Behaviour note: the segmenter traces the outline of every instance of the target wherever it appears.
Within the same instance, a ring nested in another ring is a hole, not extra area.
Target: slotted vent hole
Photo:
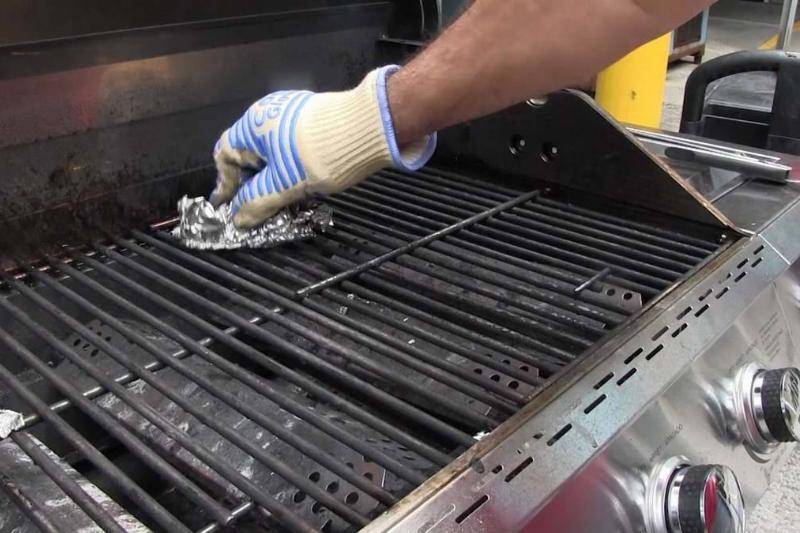
[[[598,390],[610,380],[614,377],[614,372],[610,372],[594,385],[594,390]]]
[[[626,365],[629,364],[639,356],[643,351],[644,350],[640,347],[625,359],[624,362]]]
[[[547,441],[547,446],[552,446],[567,434],[572,428],[572,424],[568,424],[561,428],[551,439]]]
[[[668,331],[668,326],[664,326],[664,327],[654,334],[651,339],[655,341]]]
[[[629,371],[617,381],[617,386],[621,386],[626,382],[637,372],[637,368],[633,368]]]
[[[596,399],[584,409],[584,413],[587,414],[591,413],[597,407],[604,402],[607,397],[604,393],[601,396]]]
[[[466,520],[468,517],[476,511],[489,500],[489,495],[483,495],[458,516],[456,517],[455,522],[459,524]]]
[[[505,477],[505,482],[508,483],[512,481],[516,477],[529,466],[533,463],[533,459],[531,457],[527,457]]]
[[[663,346],[664,345],[660,344],[652,350],[645,358],[648,361],[652,359],[663,349]]]
[[[688,327],[687,323],[683,323],[670,335],[674,338],[678,337],[682,332],[688,328]]]

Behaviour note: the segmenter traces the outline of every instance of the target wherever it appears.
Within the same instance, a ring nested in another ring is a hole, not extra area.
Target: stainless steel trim
[[[687,467],[683,467],[674,474],[669,482],[666,497],[666,503],[665,508],[667,524],[667,529],[669,533],[682,533],[680,521],[680,497],[683,481],[687,472]]]
[[[752,405],[753,411],[753,416],[759,432],[764,439],[769,442],[774,442],[775,440],[770,431],[766,423],[764,410],[762,402],[762,393],[764,377],[764,372],[759,372],[754,377],[751,390]]]
[[[645,513],[646,529],[648,533],[669,533],[667,518],[668,499],[670,488],[670,483],[677,470],[690,465],[689,459],[684,456],[672,456],[657,467],[648,485],[645,501]]]
[[[769,439],[769,431],[764,433],[765,424],[761,407],[760,392],[756,395],[756,379],[763,381],[764,367],[755,363],[750,363],[740,369],[734,382],[734,414],[741,437],[750,446],[752,451],[757,454],[760,459],[764,460],[775,448],[775,442]],[[757,409],[761,411],[760,420],[758,413]],[[756,408],[756,399],[758,403]]]

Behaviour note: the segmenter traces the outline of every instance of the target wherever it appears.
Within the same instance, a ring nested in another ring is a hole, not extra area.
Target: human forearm
[[[428,48],[389,80],[389,97],[398,140],[402,145],[434,131],[499,110],[530,97],[544,94],[583,81],[637,46],[668,31],[711,4],[713,0],[519,0],[477,0],[462,17]]]

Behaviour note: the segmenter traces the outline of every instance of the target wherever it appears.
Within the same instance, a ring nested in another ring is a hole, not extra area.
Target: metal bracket
[[[648,152],[636,138],[600,108],[584,93],[569,90],[555,93],[543,101],[530,101],[468,124],[448,129],[440,134],[438,157],[449,162],[469,166],[486,171],[528,181],[535,179],[602,196],[613,200],[718,227],[732,227],[728,219],[696,190],[672,169]]]

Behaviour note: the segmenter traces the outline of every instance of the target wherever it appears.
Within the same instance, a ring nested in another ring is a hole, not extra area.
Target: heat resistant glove
[[[386,66],[372,72],[354,89],[345,92],[315,93],[304,91],[283,91],[270,94],[258,101],[230,128],[223,133],[214,150],[214,157],[218,173],[217,184],[211,196],[211,202],[216,206],[231,200],[235,225],[240,228],[249,228],[263,221],[284,207],[313,194],[331,194],[351,187],[379,169],[391,166],[404,170],[417,170],[429,160],[435,148],[436,137],[435,133],[400,149],[397,144],[387,96],[387,78],[400,67]]]

